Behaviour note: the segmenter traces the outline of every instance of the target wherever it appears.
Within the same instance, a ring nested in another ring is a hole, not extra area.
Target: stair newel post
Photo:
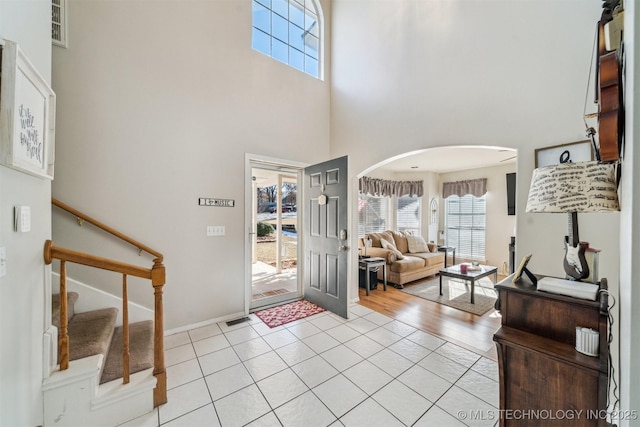
[[[60,370],[64,370],[68,369],[69,361],[69,347],[68,324],[68,310],[67,301],[66,278],[66,262],[63,260],[60,261],[60,287],[59,291],[60,295],[60,333],[58,341],[58,358],[60,366]]]
[[[167,402],[167,395],[166,372],[164,358],[164,337],[163,314],[163,301],[162,297],[163,291],[163,287],[166,281],[166,272],[161,258],[156,258],[154,262],[151,272],[152,285],[154,289],[154,305],[155,309],[154,328],[154,371],[153,373],[156,378],[157,382],[154,392],[154,408]]]
[[[123,384],[128,384],[130,380],[130,363],[129,359],[130,355],[129,330],[128,307],[127,280],[127,275],[123,274],[122,290],[123,294]]]
[[[66,286],[66,261],[59,258],[60,260],[60,283],[59,287],[60,301],[60,328],[58,336],[58,361],[60,366],[60,370],[64,370],[68,369],[69,361],[69,347],[68,324],[68,306]],[[44,261],[46,265],[50,265],[56,257],[57,248],[56,248],[52,240],[46,240],[44,250]]]

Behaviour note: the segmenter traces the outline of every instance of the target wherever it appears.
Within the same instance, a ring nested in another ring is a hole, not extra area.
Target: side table
[[[608,305],[607,293],[600,293],[597,301],[593,301],[540,291],[525,277],[513,284],[511,275],[494,286],[499,294],[498,305],[501,316],[501,327],[495,334],[493,339],[497,346],[500,398],[499,404],[500,414],[531,413],[558,414],[570,409],[575,416],[570,419],[555,420],[532,417],[525,419],[513,417],[500,417],[500,427],[524,426],[531,427],[546,427],[553,425],[588,427],[607,427],[611,425],[603,414],[607,414],[609,359],[608,339],[611,332],[608,326]],[[586,356],[576,350],[576,327],[588,328],[599,332],[599,351],[597,356]],[[607,289],[607,279],[600,279],[600,289]],[[544,276],[536,275],[539,279]]]
[[[383,271],[383,288],[386,292],[387,285],[387,281],[386,262],[384,258],[376,257],[370,258],[359,259],[359,268],[365,270],[366,295],[369,296],[370,294],[370,271],[377,271],[378,268],[382,267]]]
[[[444,252],[445,254],[444,267],[447,268],[447,258],[448,252],[452,251],[452,265],[456,265],[455,253],[456,255],[456,249],[455,247],[447,246],[438,246],[438,248],[437,248],[439,252]]]

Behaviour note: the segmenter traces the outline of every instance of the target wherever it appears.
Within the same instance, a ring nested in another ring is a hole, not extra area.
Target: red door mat
[[[271,328],[279,326],[325,311],[324,309],[306,300],[302,300],[294,302],[256,312],[254,314],[262,320],[265,324]]]

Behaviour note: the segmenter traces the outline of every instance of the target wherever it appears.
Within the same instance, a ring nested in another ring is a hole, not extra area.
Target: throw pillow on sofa
[[[384,248],[390,250],[395,254],[397,259],[400,260],[404,259],[404,255],[398,250],[394,244],[388,241],[381,237],[380,241],[382,248]]]
[[[408,247],[407,240],[403,232],[396,231],[392,231],[393,239],[390,243],[394,243],[396,248],[402,253],[408,253]]]
[[[426,253],[430,252],[429,248],[427,243],[422,236],[406,235],[408,246],[409,253]]]
[[[380,239],[384,239],[388,241],[388,242],[392,242],[393,240],[393,236],[391,232],[392,231],[383,231],[385,232],[377,233],[369,233],[365,235],[365,237],[369,237],[371,239],[372,243],[372,247],[377,247],[381,248],[382,246],[380,242]]]

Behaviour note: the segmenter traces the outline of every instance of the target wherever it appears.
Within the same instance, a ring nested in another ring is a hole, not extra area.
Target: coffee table
[[[453,256],[452,257],[452,264],[456,264],[455,260],[456,256],[456,248],[451,246],[438,246],[437,250],[440,252],[444,252],[445,254],[444,265],[445,263],[445,268],[447,268],[447,258],[448,252],[452,252]]]
[[[479,270],[468,270],[465,273],[461,272],[460,267],[461,263],[447,268],[441,269],[439,273],[439,291],[442,296],[442,276],[447,277],[456,278],[471,282],[471,296],[470,301],[473,305],[475,302],[474,293],[475,285],[475,281],[482,278],[490,276],[492,273],[494,276],[494,284],[497,283],[497,267],[485,265],[479,265]]]

